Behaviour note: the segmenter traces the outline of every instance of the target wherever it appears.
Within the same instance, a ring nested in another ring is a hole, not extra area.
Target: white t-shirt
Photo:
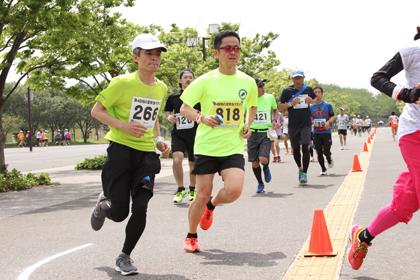
[[[390,118],[391,124],[398,124],[398,116],[394,115],[392,115],[388,118]]]
[[[283,134],[288,134],[288,124],[289,120],[287,116],[283,116]]]
[[[347,128],[347,124],[349,121],[349,119],[347,115],[346,114],[342,115],[340,113],[337,117],[337,122],[339,131],[340,130],[346,130]]]
[[[414,46],[410,47],[400,50],[400,53],[402,60],[408,87],[412,88],[416,86],[416,84],[420,82],[420,40],[415,40]],[[405,135],[415,132],[420,129],[420,105],[416,104],[410,104],[406,103],[403,110],[402,114],[400,115],[397,135],[398,139]]]

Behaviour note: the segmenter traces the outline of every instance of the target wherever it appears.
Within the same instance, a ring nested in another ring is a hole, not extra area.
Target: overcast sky
[[[188,27],[196,28],[203,36],[208,24],[227,22],[240,24],[240,35],[250,37],[257,33],[265,34],[271,31],[279,34],[279,38],[274,42],[271,48],[277,55],[281,62],[280,68],[302,68],[308,78],[315,78],[324,83],[333,83],[342,86],[365,88],[375,93],[369,82],[371,75],[390,59],[400,48],[411,43],[416,32],[416,26],[420,25],[420,0],[395,1],[387,0],[322,0],[278,1],[270,0],[246,1],[212,0],[208,1],[190,0],[138,1],[135,7],[120,10],[125,18],[140,25],[158,24],[168,31],[172,22],[183,28]],[[404,83],[404,78],[401,73],[394,81]]]

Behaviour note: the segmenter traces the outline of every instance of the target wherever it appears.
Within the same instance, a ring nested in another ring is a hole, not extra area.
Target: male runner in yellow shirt
[[[218,68],[203,75],[190,84],[181,97],[183,104],[180,111],[182,115],[199,123],[195,140],[194,151],[196,158],[195,166],[193,172],[196,176],[196,198],[190,205],[188,217],[189,221],[189,229],[184,244],[185,252],[196,252],[200,250],[198,244],[197,231],[198,223],[202,229],[206,230],[212,225],[215,206],[230,203],[238,199],[243,189],[244,177],[244,138],[248,138],[251,133],[249,127],[253,120],[256,112],[257,98],[257,87],[253,78],[240,71],[236,67],[240,57],[240,37],[236,32],[225,31],[218,34],[214,40],[214,55],[219,62]],[[216,196],[211,197],[214,175],[217,171],[223,177],[224,187],[220,189]],[[201,105],[201,114],[192,108],[199,101]],[[245,118],[244,111],[249,112]]]
[[[155,174],[159,173],[161,168],[159,156],[155,151],[155,147],[163,153],[169,152],[169,147],[159,135],[159,124],[158,115],[162,112],[163,104],[167,94],[167,86],[154,76],[160,65],[161,52],[166,52],[166,47],[154,36],[150,34],[139,34],[132,43],[132,60],[138,64],[138,70],[132,73],[114,78],[106,89],[101,92],[96,98],[96,102],[91,112],[92,116],[104,124],[108,125],[110,129],[105,138],[110,141],[107,151],[108,155],[102,174],[103,191],[99,196],[91,217],[91,226],[96,231],[100,230],[106,217],[116,222],[121,222],[128,217],[130,210],[130,195],[132,201],[131,210],[132,214],[125,229],[126,237],[121,253],[116,260],[116,270],[123,275],[137,274],[137,268],[133,266],[130,255],[141,236],[146,224],[146,215],[148,203],[153,194],[153,190]]]

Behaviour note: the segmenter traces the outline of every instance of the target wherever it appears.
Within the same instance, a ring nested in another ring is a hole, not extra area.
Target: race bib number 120
[[[185,117],[180,114],[176,114],[176,121],[177,119],[176,126],[177,130],[190,129],[194,127],[194,122],[189,120]]]
[[[153,128],[158,115],[159,109],[161,102],[160,100],[150,99],[139,97],[133,97],[129,120],[130,121],[139,121],[143,122],[144,126],[147,128]]]

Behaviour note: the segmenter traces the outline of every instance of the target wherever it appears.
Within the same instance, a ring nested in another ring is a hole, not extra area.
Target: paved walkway
[[[260,195],[255,194],[256,182],[248,163],[246,169],[245,188],[240,199],[232,204],[216,207],[214,227],[207,231],[199,231],[200,244],[203,250],[200,254],[185,254],[181,247],[187,230],[187,203],[176,206],[171,202],[176,187],[171,174],[171,160],[164,160],[162,172],[157,182],[155,195],[149,205],[147,229],[132,255],[141,273],[129,279],[176,279],[309,279],[408,280],[417,279],[419,274],[416,264],[420,262],[418,229],[420,221],[416,216],[410,225],[400,225],[376,238],[364,265],[359,271],[352,271],[342,257],[346,254],[346,236],[353,219],[358,223],[367,224],[381,207],[389,202],[392,192],[392,183],[404,165],[397,146],[391,139],[388,129],[380,129],[368,153],[363,153],[362,148],[367,136],[361,138],[349,136],[347,150],[339,151],[336,138],[333,148],[334,166],[326,177],[318,176],[320,168],[316,162],[311,164],[309,172],[309,184],[304,187],[297,185],[297,171],[291,156],[283,156],[284,163],[271,165],[274,180],[266,186],[267,193]],[[113,267],[116,256],[121,248],[125,222],[121,224],[108,221],[100,232],[93,232],[89,226],[89,216],[100,188],[99,171],[75,171],[67,166],[48,169],[54,181],[61,181],[60,186],[36,188],[22,192],[0,194],[0,235],[3,241],[0,250],[0,263],[3,279],[16,279],[32,269],[27,279],[127,279],[114,272]],[[310,235],[314,209],[324,209],[334,249],[339,253],[336,257],[322,258],[304,258],[300,256],[307,250],[307,241]],[[363,172],[349,173],[354,154],[359,154]],[[217,177],[215,181],[215,192],[223,182]]]

